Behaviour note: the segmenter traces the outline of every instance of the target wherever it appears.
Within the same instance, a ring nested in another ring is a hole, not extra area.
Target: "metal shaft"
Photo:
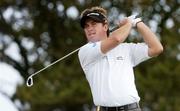
[[[59,62],[64,59],[71,55],[79,50],[81,50],[79,49],[83,46],[80,47],[77,49],[73,51],[59,59],[50,64],[36,72],[32,74],[28,77],[27,82],[26,82],[28,87],[31,87],[33,84],[33,78],[32,77],[43,71],[53,65],[57,63],[58,62]],[[119,28],[121,28],[119,26],[115,26],[114,28],[110,30],[110,33],[118,29]],[[99,111],[99,108],[101,107],[97,107],[97,110]]]
[[[31,77],[43,71],[49,67],[57,63],[58,62],[59,62],[64,59],[76,52],[81,48],[81,47],[73,51],[59,59],[50,64],[42,69],[38,71],[31,75],[29,76]]]

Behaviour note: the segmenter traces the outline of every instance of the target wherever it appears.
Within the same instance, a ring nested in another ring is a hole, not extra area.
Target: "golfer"
[[[107,17],[107,11],[100,7],[92,7],[84,10],[81,14],[81,26],[85,33],[88,43],[80,49],[78,54],[81,66],[86,76],[88,82],[90,86],[93,98],[94,103],[97,107],[97,110],[102,111],[141,111],[139,104],[140,98],[137,91],[135,84],[135,80],[133,68],[140,63],[152,57],[158,56],[163,50],[163,48],[161,44],[154,33],[146,26],[140,18],[126,18],[119,23],[119,28],[110,34],[108,29],[109,29]],[[130,33],[130,31],[134,26],[142,36],[144,43],[123,43],[126,39]]]

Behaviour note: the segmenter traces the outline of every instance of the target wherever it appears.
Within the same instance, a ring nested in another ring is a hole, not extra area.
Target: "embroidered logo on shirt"
[[[93,47],[97,46],[96,45],[96,43],[93,43]]]
[[[116,57],[117,60],[123,60],[123,57],[121,56]]]

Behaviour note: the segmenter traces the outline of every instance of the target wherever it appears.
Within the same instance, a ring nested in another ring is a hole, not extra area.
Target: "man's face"
[[[107,27],[108,29],[107,25],[102,23],[97,22],[93,21],[95,20],[89,19],[87,20],[86,21],[84,27],[85,34],[88,40],[88,41],[92,42],[96,42],[102,40],[107,37],[106,31],[107,33]]]

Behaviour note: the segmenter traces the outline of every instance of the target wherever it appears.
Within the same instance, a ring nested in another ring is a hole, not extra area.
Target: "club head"
[[[26,84],[29,88],[30,87],[33,85],[33,78],[31,76],[27,79]]]

